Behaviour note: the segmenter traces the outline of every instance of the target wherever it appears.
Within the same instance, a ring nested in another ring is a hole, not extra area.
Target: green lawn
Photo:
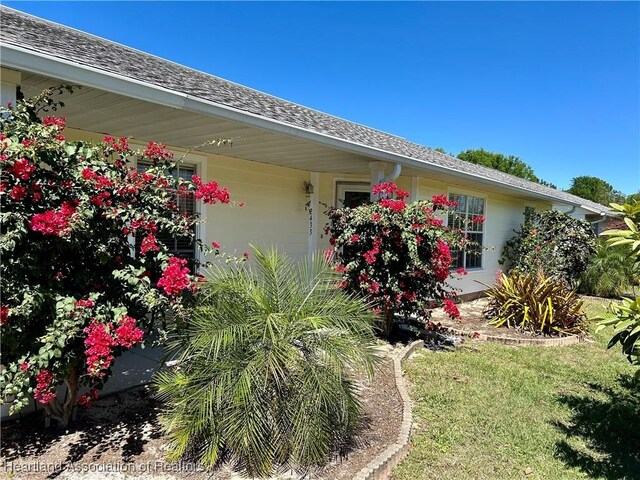
[[[594,335],[595,343],[553,348],[533,347],[516,348],[486,343],[469,343],[454,352],[423,352],[406,363],[405,370],[412,384],[411,395],[414,401],[414,430],[410,455],[393,471],[393,479],[575,479],[579,478],[622,479],[640,478],[640,384],[631,378],[636,369],[630,366],[617,348],[606,350],[610,330]],[[591,317],[601,310],[601,305],[591,301],[586,307]]]

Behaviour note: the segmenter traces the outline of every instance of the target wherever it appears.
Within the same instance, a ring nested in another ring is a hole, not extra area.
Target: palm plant
[[[579,289],[582,293],[609,298],[618,297],[630,289],[634,272],[634,263],[629,260],[628,249],[623,246],[610,246],[603,242],[598,242],[595,253],[591,258],[587,268],[581,277]]]
[[[178,357],[177,367],[160,373],[155,380],[160,398],[166,402],[166,409],[162,417],[163,426],[170,439],[169,459],[176,460],[184,456],[194,458],[209,467],[228,459],[243,472],[253,476],[271,475],[279,466],[304,471],[326,463],[332,454],[348,446],[361,417],[362,409],[357,393],[356,373],[365,373],[371,378],[378,355],[374,335],[376,318],[365,301],[345,293],[336,287],[338,278],[322,258],[297,263],[274,250],[266,252],[254,248],[255,263],[254,267],[212,268],[202,290],[202,297],[187,330],[188,339],[176,338],[170,346]]]

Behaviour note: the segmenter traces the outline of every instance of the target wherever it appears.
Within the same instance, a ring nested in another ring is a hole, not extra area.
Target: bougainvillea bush
[[[115,358],[126,350],[142,343],[160,314],[172,308],[178,313],[197,287],[198,280],[184,259],[172,256],[158,239],[160,235],[179,236],[194,240],[194,225],[199,218],[186,214],[178,207],[177,196],[190,194],[208,204],[229,203],[229,192],[214,182],[204,184],[198,177],[185,181],[171,175],[177,164],[165,146],[150,142],[144,151],[132,151],[125,138],[105,137],[101,144],[66,140],[64,135],[65,119],[46,115],[59,106],[51,97],[61,91],[47,90],[37,97],[0,110],[1,214],[1,283],[0,330],[2,337],[2,396],[13,414],[27,405],[31,396],[55,419],[66,425],[74,402],[89,407],[110,374]],[[63,405],[57,400],[57,389],[62,383],[69,389]],[[149,165],[144,171],[136,171],[133,160]],[[88,392],[76,398],[79,387],[89,387]]]
[[[506,243],[502,260],[509,269],[521,273],[530,273],[535,274],[540,270],[547,276],[563,281],[575,286],[588,265],[590,258],[595,252],[595,235],[589,223],[583,220],[576,219],[564,213],[554,210],[545,210],[527,214],[521,228],[512,239]]]
[[[459,312],[453,300],[455,289],[447,282],[451,274],[466,275],[465,269],[452,270],[452,251],[467,247],[470,243],[459,230],[449,229],[443,222],[448,210],[456,205],[444,195],[435,195],[431,201],[406,202],[409,193],[388,182],[376,185],[372,192],[378,197],[377,201],[353,208],[330,209],[327,213],[330,221],[326,231],[330,236],[333,252],[339,263],[336,268],[343,274],[342,287],[348,291],[368,296],[385,319],[384,332],[389,333],[395,313],[428,316],[428,310],[438,304],[444,304],[445,311],[452,317],[459,317]]]

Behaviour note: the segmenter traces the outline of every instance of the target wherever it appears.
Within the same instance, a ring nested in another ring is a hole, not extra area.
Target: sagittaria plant
[[[63,425],[67,423],[74,403],[90,406],[109,376],[116,357],[126,350],[144,342],[146,334],[156,328],[158,316],[171,308],[178,314],[197,288],[198,278],[185,259],[170,255],[160,236],[180,236],[195,242],[206,253],[216,253],[194,238],[194,226],[199,219],[180,210],[178,196],[193,196],[207,204],[230,203],[229,192],[215,182],[205,183],[195,175],[190,182],[171,175],[178,163],[164,146],[151,141],[143,152],[131,149],[126,138],[104,137],[102,144],[67,140],[64,135],[65,119],[46,115],[60,106],[51,96],[64,90],[60,88],[0,109],[0,131],[1,277],[2,296],[0,308],[1,356],[1,394],[11,413],[20,411],[32,397],[43,406],[46,412]],[[62,383],[69,389],[64,404],[59,401],[57,391]],[[149,166],[140,172],[133,165],[134,160]],[[78,398],[78,389],[86,386],[89,390]],[[222,146],[227,140],[213,142]]]
[[[342,288],[369,297],[384,318],[383,333],[389,334],[395,313],[412,314],[428,318],[429,309],[439,304],[444,304],[445,310],[451,317],[459,317],[459,312],[453,301],[455,290],[447,281],[452,274],[465,275],[466,271],[462,267],[452,271],[452,252],[468,247],[470,243],[459,230],[448,228],[443,221],[456,204],[444,195],[436,195],[429,201],[406,202],[409,193],[386,181],[373,187],[373,194],[378,197],[377,201],[353,208],[332,209],[328,210],[329,223],[325,231],[329,234],[333,252],[338,261],[337,270],[343,273]],[[473,221],[484,221],[480,218]]]

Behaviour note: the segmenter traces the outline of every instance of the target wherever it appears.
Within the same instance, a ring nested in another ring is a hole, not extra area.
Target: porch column
[[[410,201],[413,202],[419,200],[419,177],[415,176],[411,176],[411,182]]]
[[[320,176],[319,172],[310,172],[309,179],[311,191],[309,194],[309,202],[308,206],[309,212],[309,225],[308,248],[308,253],[310,259],[318,249],[318,236],[319,232],[318,228],[319,216],[319,198]]]
[[[375,202],[376,198],[373,193],[373,187],[377,184],[383,181],[385,177],[385,162],[369,162],[370,174],[370,200]]]

